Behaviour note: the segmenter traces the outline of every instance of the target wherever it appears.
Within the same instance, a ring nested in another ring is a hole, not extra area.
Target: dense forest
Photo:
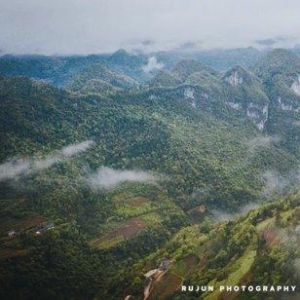
[[[281,292],[271,293],[198,292],[184,293],[179,289],[183,284],[190,285],[296,285],[299,280],[300,196],[299,191],[300,127],[300,56],[287,50],[277,49],[270,52],[260,52],[253,49],[242,49],[234,51],[204,52],[187,59],[176,53],[157,53],[150,56],[129,54],[122,49],[113,54],[63,57],[31,56],[0,56],[0,106],[1,140],[0,163],[0,265],[1,299],[258,299],[284,299],[288,294]],[[159,68],[150,71],[146,68],[153,57],[161,63]],[[300,296],[298,289],[291,296]],[[153,274],[143,276],[153,269]]]

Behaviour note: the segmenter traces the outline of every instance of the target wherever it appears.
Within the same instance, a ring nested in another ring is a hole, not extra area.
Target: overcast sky
[[[132,49],[141,48],[146,51],[180,48],[197,48],[201,49],[245,47],[253,45],[293,46],[300,43],[300,0],[295,0],[0,0],[0,52],[5,53],[80,54],[107,52],[115,51],[119,48]]]

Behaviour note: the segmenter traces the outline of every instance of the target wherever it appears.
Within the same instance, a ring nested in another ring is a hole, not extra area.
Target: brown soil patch
[[[185,264],[190,267],[191,266],[195,266],[197,263],[197,257],[194,255],[192,254],[190,255],[184,259]]]
[[[161,277],[159,281],[155,282],[154,287],[149,298],[149,300],[155,300],[164,299],[168,296],[171,295],[178,290],[180,286],[182,283],[182,279],[176,275],[171,273],[167,273]]]
[[[147,198],[143,197],[135,197],[137,198],[130,199],[128,203],[132,206],[134,207],[138,207],[144,204],[149,202],[149,200]]]
[[[203,253],[203,254],[200,259],[200,266],[206,266],[206,265],[208,261],[209,255],[207,253]]]
[[[262,237],[266,240],[266,244],[268,248],[271,247],[274,243],[276,244],[280,244],[281,242],[280,237],[276,234],[275,230],[270,229],[266,229],[261,233],[260,238]]]
[[[201,212],[199,213],[204,213],[206,211],[206,207],[203,205],[199,205],[201,206],[196,207],[196,211]]]
[[[189,210],[188,213],[196,212],[200,213],[204,213],[206,210],[206,209],[205,205],[201,205],[197,206]]]
[[[188,212],[189,216],[194,223],[198,223],[202,222],[205,216],[206,211],[206,207],[204,205],[200,205],[200,206],[195,207],[189,210]]]
[[[5,248],[0,250],[0,260],[10,259],[15,258],[21,258],[26,256],[28,252],[28,250],[22,249],[13,249]]]
[[[27,229],[38,226],[41,224],[43,224],[47,221],[44,219],[45,218],[39,215],[35,215],[37,216],[32,216],[31,218],[26,220],[23,224],[23,226],[26,230]]]
[[[102,237],[92,240],[90,243],[91,246],[95,246],[100,245],[106,242],[108,242],[118,237],[122,237],[126,239],[132,238],[134,236],[138,233],[145,227],[145,223],[138,217],[129,220],[122,224],[116,229],[114,230],[110,233]]]
[[[138,217],[131,219],[122,225],[116,232],[117,236],[122,236],[125,238],[130,238],[142,230],[142,229],[145,225],[142,220]]]
[[[5,234],[6,235],[8,231],[13,230],[15,230],[17,233],[26,231],[39,225],[45,223],[45,218],[39,215],[33,215],[27,217],[23,220],[13,219],[14,218],[8,219],[9,218],[2,220],[1,225],[1,233]]]
[[[156,282],[160,281],[162,277],[165,273],[167,271],[165,271],[158,269],[155,275],[154,276],[154,277],[156,281]]]

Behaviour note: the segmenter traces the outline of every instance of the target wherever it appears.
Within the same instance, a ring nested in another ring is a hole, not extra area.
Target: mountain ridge
[[[272,79],[266,80],[242,66],[234,66],[225,73],[215,71],[201,63],[184,60],[175,67],[166,66],[146,76],[141,67],[148,62],[143,55],[137,59],[122,50],[111,56],[89,58],[89,62],[73,61],[74,70],[65,71],[55,63],[47,70],[47,77],[58,66],[58,72],[52,77],[74,85],[72,89],[59,88],[43,81],[22,76],[0,76],[1,149],[0,164],[0,214],[1,218],[0,279],[4,284],[0,292],[2,298],[111,299],[129,296],[142,297],[144,282],[143,275],[154,269],[167,268],[159,280],[153,276],[150,299],[199,299],[210,299],[207,293],[185,295],[176,289],[181,284],[219,285],[223,284],[276,285],[294,284],[298,280],[296,268],[300,255],[298,248],[286,249],[284,235],[290,235],[298,246],[299,191],[299,162],[300,116],[297,110],[298,97],[291,88],[293,83],[282,68],[280,78],[264,72]],[[213,297],[246,297],[250,295],[215,293]],[[20,73],[30,60],[17,66]],[[275,276],[264,276],[270,269]]]

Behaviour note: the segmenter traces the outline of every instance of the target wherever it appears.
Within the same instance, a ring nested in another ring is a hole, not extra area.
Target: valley
[[[0,56],[0,121],[1,125],[0,180],[0,264],[1,298],[6,299],[207,299],[278,299],[288,296],[299,296],[299,290],[289,293],[228,292],[218,290],[223,285],[296,285],[299,280],[299,218],[300,100],[299,91],[300,57],[292,51],[280,49],[263,52],[241,49],[234,52],[241,65],[231,63],[232,52],[196,53],[188,58],[178,53],[135,54],[120,50],[112,54],[61,57],[41,56]],[[214,292],[181,292],[181,285],[215,286]],[[149,71],[149,64],[155,58],[157,67]]]

